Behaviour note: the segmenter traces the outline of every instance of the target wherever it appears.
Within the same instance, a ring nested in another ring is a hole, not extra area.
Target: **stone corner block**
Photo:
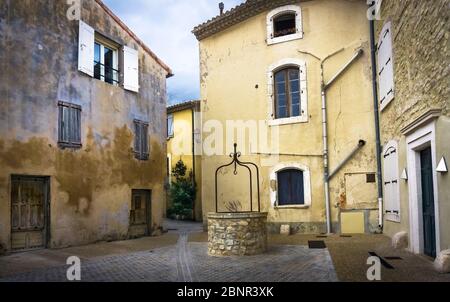
[[[409,244],[408,233],[406,232],[400,232],[396,234],[395,234],[392,239],[392,247],[395,249],[403,249],[407,248]]]
[[[450,273],[450,250],[444,250],[439,254],[434,263],[434,268],[440,273],[444,273],[442,274],[449,273]]]

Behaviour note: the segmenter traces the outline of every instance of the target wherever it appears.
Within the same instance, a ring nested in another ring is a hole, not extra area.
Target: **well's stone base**
[[[212,213],[208,214],[208,254],[211,256],[247,256],[261,254],[267,251],[267,213],[260,213],[255,212],[251,213]]]

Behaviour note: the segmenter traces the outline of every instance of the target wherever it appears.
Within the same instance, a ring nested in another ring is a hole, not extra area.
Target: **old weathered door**
[[[420,153],[421,165],[421,173],[422,195],[423,224],[424,250],[425,254],[432,257],[436,257],[436,245],[435,222],[434,192],[433,185],[433,168],[432,163],[431,148],[427,148]]]
[[[11,201],[11,246],[12,250],[26,250],[46,247],[47,239],[48,207],[48,179],[39,177],[17,176],[12,176]]]
[[[132,197],[131,222],[131,226],[134,227],[134,236],[141,236],[150,235],[151,229],[151,190],[132,190]],[[139,226],[141,228],[135,228]]]

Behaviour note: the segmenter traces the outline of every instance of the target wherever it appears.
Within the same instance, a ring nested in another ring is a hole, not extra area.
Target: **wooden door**
[[[12,178],[11,201],[11,246],[12,250],[26,250],[46,247],[47,239],[48,209],[48,181],[46,178],[21,176],[15,176]]]
[[[139,225],[144,232],[141,235],[150,235],[151,229],[151,190],[132,190],[132,200],[130,220],[130,224],[135,227]]]

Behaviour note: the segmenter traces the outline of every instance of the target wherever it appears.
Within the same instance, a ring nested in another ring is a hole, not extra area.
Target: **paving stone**
[[[82,282],[191,282],[199,281],[208,282],[218,281],[227,282],[277,282],[281,281],[314,282],[338,281],[330,255],[327,250],[310,250],[304,246],[279,246],[273,247],[265,254],[256,256],[215,258],[207,256],[207,243],[187,243],[187,234],[181,234],[177,246],[170,246],[148,251],[92,259],[81,264],[81,274]],[[0,282],[67,282],[66,273],[68,266],[61,266],[15,275],[0,280]]]

